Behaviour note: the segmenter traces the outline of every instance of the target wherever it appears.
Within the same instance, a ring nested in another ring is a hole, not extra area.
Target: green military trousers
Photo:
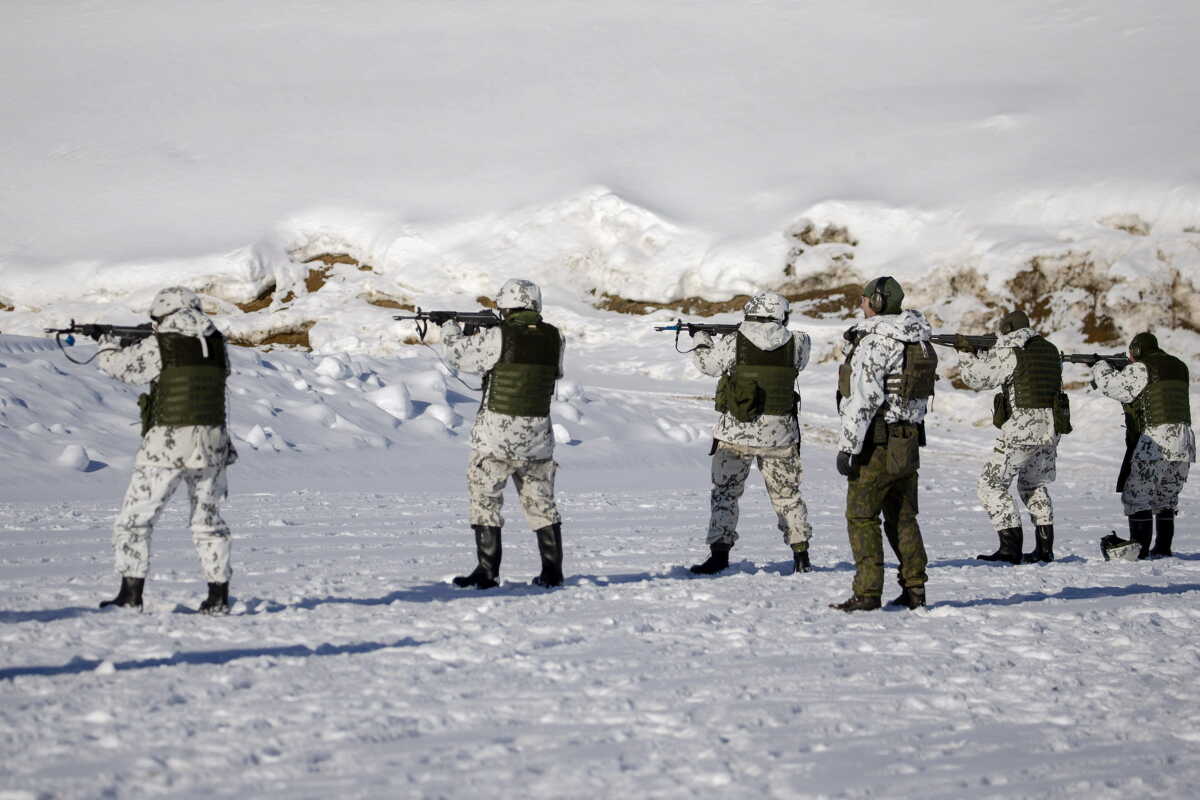
[[[899,583],[904,588],[919,588],[925,586],[927,558],[918,522],[918,458],[916,444],[917,429],[913,426],[893,426],[886,442],[875,444],[868,441],[860,455],[857,475],[848,481],[846,515],[850,544],[856,567],[853,589],[855,595],[880,598],[883,588],[883,557],[880,516],[890,545],[899,560]]]

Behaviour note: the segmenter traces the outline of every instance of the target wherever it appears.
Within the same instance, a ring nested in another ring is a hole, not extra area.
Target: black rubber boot
[[[727,543],[717,542],[710,545],[711,554],[707,560],[702,563],[691,566],[690,571],[695,574],[715,574],[727,568],[729,564],[729,555],[732,545]]]
[[[475,533],[478,565],[469,575],[455,577],[453,581],[455,585],[462,587],[474,587],[480,589],[497,587],[502,554],[501,528],[497,527],[476,525],[472,527]]]
[[[1035,531],[1035,547],[1032,552],[1024,554],[1022,563],[1048,563],[1054,560],[1053,548],[1054,534],[1053,525],[1037,525]]]
[[[925,589],[922,585],[921,587],[903,588],[900,594],[888,603],[889,606],[901,606],[910,609],[914,609],[926,606],[926,594]]]
[[[1140,549],[1137,558],[1139,560],[1149,559],[1151,542],[1153,536],[1154,518],[1151,511],[1145,510],[1129,516],[1130,540],[1138,544]]]
[[[810,560],[807,548],[805,550],[793,550],[794,570],[793,574],[812,572],[813,569]]]
[[[533,579],[533,584],[547,588],[561,586],[563,581],[562,564],[563,555],[560,523],[556,523],[550,526],[544,527],[535,531],[541,560],[541,574]]]
[[[229,582],[216,583],[208,582],[208,597],[200,604],[199,612],[208,615],[227,615],[230,611],[230,604],[228,594]]]
[[[856,595],[851,595],[851,597],[841,603],[830,604],[831,608],[847,612],[877,610],[881,608],[881,599],[878,597],[872,597]]]
[[[997,551],[991,554],[981,554],[976,557],[980,560],[996,562],[1001,561],[1016,564],[1021,563],[1023,558],[1022,547],[1023,534],[1021,527],[1015,527],[1002,530],[998,532],[999,544]]]
[[[145,578],[122,577],[122,582],[117,595],[111,599],[102,601],[98,607],[103,608],[113,606],[134,608],[140,612],[143,607],[143,593]]]
[[[1175,510],[1167,510],[1158,513],[1155,518],[1156,534],[1154,545],[1150,552],[1150,556],[1169,557],[1173,555],[1172,546],[1174,530]]]

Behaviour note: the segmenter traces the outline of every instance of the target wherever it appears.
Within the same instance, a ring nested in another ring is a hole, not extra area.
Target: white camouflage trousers
[[[149,568],[153,528],[163,509],[181,483],[187,486],[190,504],[190,521],[193,539],[206,583],[223,583],[231,580],[231,534],[219,511],[218,503],[226,494],[226,475],[224,466],[198,469],[183,469],[137,466],[134,471],[120,511],[114,524],[113,539],[117,572],[124,577],[145,578]]]
[[[469,519],[471,525],[504,527],[504,520],[501,511],[505,486],[511,477],[531,529],[536,530],[561,522],[554,498],[554,482],[557,466],[553,459],[533,460],[506,460],[473,451],[468,467]]]
[[[1015,476],[1017,483],[1017,490],[1035,525],[1053,525],[1053,507],[1047,485],[1056,479],[1057,443],[1032,446],[1010,446],[1004,450],[995,450],[985,463],[977,484],[978,496],[996,531],[1022,526],[1018,505],[1009,490]]]
[[[789,546],[807,544],[811,536],[807,508],[800,491],[802,468],[798,445],[772,448],[742,446],[720,441],[712,461],[712,483],[710,523],[706,543],[710,545],[719,542],[733,545],[738,538],[739,501],[752,464],[756,459],[785,541]]]
[[[1142,511],[1149,510],[1156,513],[1166,510],[1176,510],[1178,503],[1178,497],[1188,477],[1190,466],[1189,461],[1147,460],[1134,459],[1121,496],[1125,514],[1130,515]]]

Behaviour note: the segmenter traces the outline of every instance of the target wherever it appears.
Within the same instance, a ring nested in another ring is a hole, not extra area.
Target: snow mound
[[[87,450],[81,445],[72,444],[66,446],[56,460],[56,463],[67,468],[79,471],[86,471],[91,461]]]

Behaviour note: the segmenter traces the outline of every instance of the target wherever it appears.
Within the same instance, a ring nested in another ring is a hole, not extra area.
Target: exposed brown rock
[[[247,337],[242,337],[235,335],[228,337],[229,343],[237,346],[269,349],[273,347],[292,347],[310,350],[309,330],[314,326],[315,322],[307,321],[297,325],[275,330],[268,334],[258,334]]]
[[[374,271],[371,265],[362,263],[358,260],[347,254],[341,253],[323,253],[304,260],[302,263],[310,263],[321,262],[327,267],[331,267],[336,264],[345,264],[357,267],[359,271]]]
[[[851,318],[858,309],[861,293],[861,285],[857,283],[842,283],[838,285],[826,285],[832,280],[845,280],[845,275],[839,271],[809,277],[774,289],[785,296],[798,312],[808,315],[835,315],[841,318]],[[594,306],[600,309],[620,313],[639,315],[667,310],[689,315],[705,317],[723,313],[740,312],[751,297],[747,295],[736,295],[728,299],[715,301],[697,297],[689,297],[666,303],[625,298],[601,292]]]
[[[239,309],[246,313],[251,313],[265,309],[270,306],[275,288],[275,286],[272,282],[257,298],[246,303],[241,303],[235,304]]]

